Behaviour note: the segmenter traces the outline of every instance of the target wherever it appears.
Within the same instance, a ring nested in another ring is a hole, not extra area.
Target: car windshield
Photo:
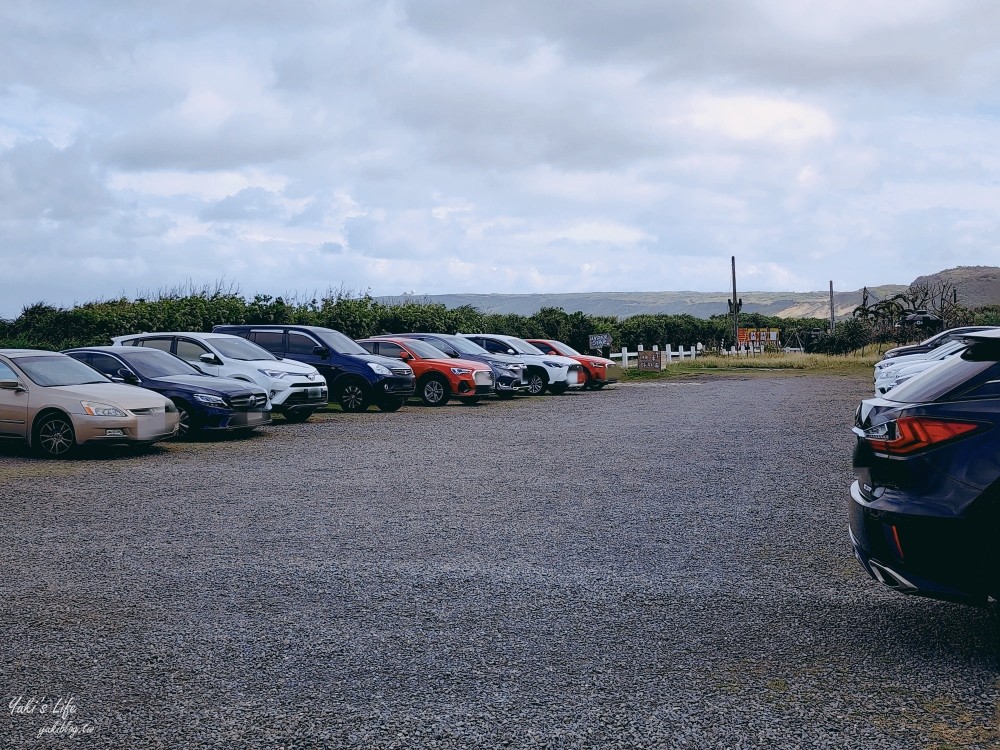
[[[205,341],[212,345],[224,356],[231,359],[244,361],[261,360],[276,360],[277,358],[265,349],[245,339],[238,337],[206,337]]]
[[[460,336],[446,336],[442,335],[440,338],[453,346],[457,350],[462,353],[480,355],[487,355],[489,352],[473,342]]]
[[[173,355],[159,350],[142,348],[134,348],[122,353],[115,352],[142,378],[157,378],[176,375],[199,375],[203,373],[185,361]]]
[[[543,355],[544,353],[536,347],[521,339],[514,337],[509,337],[511,338],[501,340],[501,342],[508,345],[520,354],[531,355]]]
[[[406,339],[405,346],[422,359],[449,359],[449,356],[429,343],[418,339]]]
[[[58,386],[70,386],[99,383],[110,383],[109,379],[101,375],[91,367],[66,355],[41,355],[37,356],[20,357],[15,360],[16,365],[36,384],[44,387]]]
[[[323,330],[314,331],[327,347],[332,351],[337,353],[346,355],[369,354],[366,350],[354,341],[342,333],[333,329],[321,329]]]
[[[890,401],[904,403],[926,403],[944,400],[965,383],[996,364],[1000,357],[1000,346],[992,342],[973,345],[959,355],[948,358],[935,364],[932,371],[926,371],[919,377],[915,377],[894,388],[882,397]]]

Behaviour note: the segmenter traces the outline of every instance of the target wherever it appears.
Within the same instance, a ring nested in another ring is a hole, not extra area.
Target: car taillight
[[[976,422],[937,419],[925,417],[903,417],[897,420],[873,427],[865,431],[865,439],[874,451],[891,455],[906,455],[971,433],[988,425]]]

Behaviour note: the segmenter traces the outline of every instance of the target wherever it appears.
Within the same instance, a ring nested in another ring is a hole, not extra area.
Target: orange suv
[[[536,339],[524,339],[546,354],[559,355],[571,358],[580,363],[583,367],[585,375],[584,389],[599,389],[608,384],[617,382],[618,365],[612,360],[597,356],[583,355],[565,343],[556,340]]]
[[[483,396],[494,392],[494,376],[491,368],[485,364],[469,360],[455,359],[425,341],[399,337],[381,336],[361,340],[357,342],[370,353],[386,357],[402,359],[412,368],[416,379],[416,393],[427,406],[444,406],[453,396],[465,403],[475,403]]]

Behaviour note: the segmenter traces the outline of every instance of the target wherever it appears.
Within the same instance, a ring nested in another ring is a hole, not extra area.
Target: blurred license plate
[[[323,394],[323,389],[320,387],[311,387],[307,389],[307,398],[321,398]]]

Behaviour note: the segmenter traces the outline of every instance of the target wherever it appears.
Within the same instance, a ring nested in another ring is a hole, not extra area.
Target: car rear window
[[[997,368],[1000,360],[1000,345],[993,342],[985,342],[972,345],[964,352],[944,360],[922,376],[918,376],[889,391],[884,397],[888,400],[901,403],[924,403],[951,400],[969,390],[967,385],[991,368]]]

